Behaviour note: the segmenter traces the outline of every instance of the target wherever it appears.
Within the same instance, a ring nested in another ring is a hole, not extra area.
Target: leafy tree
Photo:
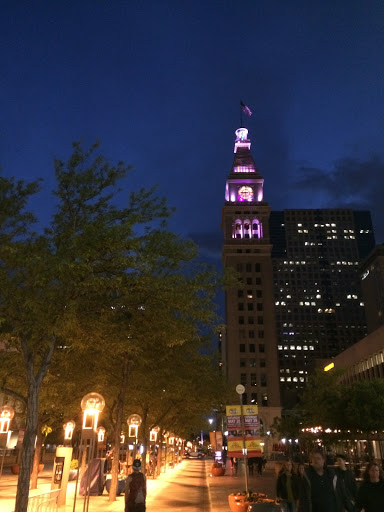
[[[129,168],[122,163],[113,166],[103,157],[97,154],[97,144],[86,151],[75,143],[73,153],[67,162],[55,161],[57,207],[51,223],[40,234],[33,231],[34,217],[26,211],[28,199],[39,190],[38,182],[27,184],[4,178],[0,180],[0,278],[1,292],[0,311],[2,338],[6,343],[7,356],[17,359],[23,375],[20,381],[14,382],[2,364],[0,370],[4,376],[3,384],[11,387],[26,398],[26,430],[23,444],[15,512],[26,512],[35,438],[40,423],[59,424],[64,418],[64,414],[75,413],[82,395],[90,389],[105,393],[104,385],[108,384],[107,399],[111,424],[114,429],[115,444],[119,443],[130,373],[134,367],[141,368],[141,376],[151,375],[154,365],[171,377],[165,359],[151,357],[157,350],[161,355],[167,349],[200,339],[202,326],[214,322],[212,300],[219,280],[209,269],[198,267],[193,263],[197,255],[195,246],[164,230],[164,221],[171,213],[164,200],[155,198],[153,189],[130,194],[126,208],[117,207],[118,184],[126,179]],[[152,412],[153,402],[146,397],[147,402]]]
[[[127,207],[119,209],[114,203],[118,191],[117,184],[127,176],[129,168],[121,162],[113,166],[103,157],[97,154],[97,144],[86,151],[79,144],[75,144],[73,153],[67,162],[55,161],[57,207],[51,223],[41,234],[33,231],[34,216],[27,210],[28,199],[39,190],[39,182],[27,183],[4,178],[0,178],[0,306],[1,334],[7,350],[19,352],[22,356],[27,392],[26,427],[21,458],[15,512],[27,511],[30,476],[39,414],[39,399],[41,387],[56,351],[62,347],[93,343],[100,343],[101,335],[85,335],[87,323],[119,304],[117,297],[129,278],[135,253],[141,234],[136,232],[137,226],[148,226],[156,219],[165,219],[170,213],[164,201],[156,198],[153,190],[143,190],[130,195]]]
[[[339,384],[340,372],[333,371],[331,372],[325,372],[322,370],[317,370],[310,378],[308,384],[301,397],[299,408],[302,412],[304,426],[310,427],[319,426],[332,429],[339,428],[343,420],[343,413],[341,408],[342,388]]]

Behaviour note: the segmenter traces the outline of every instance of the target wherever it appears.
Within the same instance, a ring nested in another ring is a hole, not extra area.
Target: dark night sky
[[[53,157],[65,158],[71,153],[71,142],[83,138],[87,145],[100,138],[104,154],[113,160],[122,160],[135,166],[129,181],[136,187],[160,184],[159,193],[166,196],[177,209],[170,228],[196,239],[204,255],[220,259],[220,218],[226,178],[233,160],[234,131],[239,125],[239,102],[241,98],[254,112],[246,124],[250,132],[253,156],[265,180],[264,197],[274,209],[348,206],[372,210],[377,242],[384,242],[384,95],[384,4],[382,0],[323,0],[315,2],[304,0],[139,0],[59,0],[32,1],[2,0],[0,7],[1,74],[0,79],[0,163],[5,174],[27,179],[46,178],[45,191],[38,207],[41,217],[47,216],[52,200],[49,192],[53,185]]]

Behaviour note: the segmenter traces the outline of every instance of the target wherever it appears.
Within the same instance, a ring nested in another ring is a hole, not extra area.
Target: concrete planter
[[[212,476],[224,476],[225,474],[225,467],[221,466],[217,466],[213,465],[212,464],[211,471]]]
[[[244,508],[246,504],[248,507],[248,503],[245,500],[245,495],[238,495],[232,494],[228,496],[228,498],[229,506],[232,512],[247,512],[247,508]]]

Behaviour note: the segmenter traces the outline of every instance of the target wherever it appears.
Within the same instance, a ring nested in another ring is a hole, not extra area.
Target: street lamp
[[[97,428],[98,440],[99,443],[103,443],[104,441],[106,430],[104,427],[101,426]]]
[[[127,422],[129,431],[129,435],[130,439],[132,437],[137,439],[138,435],[138,429],[142,422],[142,418],[137,414],[132,414],[128,417]]]
[[[93,459],[95,450],[95,443],[97,435],[97,427],[99,415],[103,410],[105,406],[105,401],[102,395],[95,392],[91,392],[84,396],[81,401],[81,408],[83,412],[83,420],[80,444],[79,457],[79,465],[82,458],[83,451],[85,450],[85,458],[88,462],[87,479],[85,489],[83,512],[88,512],[90,492],[91,471],[90,470],[91,463]],[[74,499],[73,512],[75,511],[76,503],[76,497],[79,477],[79,473],[78,471],[76,482]]]
[[[137,454],[138,436],[138,429],[142,422],[142,419],[140,415],[136,414],[131,414],[127,419],[128,431],[128,435],[129,439],[133,438],[134,439],[133,443],[134,445],[133,455],[133,459],[135,459]],[[127,456],[127,461],[129,465],[129,461]]]
[[[160,430],[161,429],[157,426],[156,426],[152,428],[150,432],[150,442],[155,442],[156,444],[158,433]]]
[[[5,405],[1,407],[0,418],[0,433],[4,433],[8,434],[10,423],[14,416],[14,409],[9,406]]]
[[[105,405],[105,401],[103,397],[99,393],[93,392],[84,396],[81,402],[81,407],[84,414],[83,417],[83,431],[91,430],[96,431],[97,427],[99,413],[104,409]]]
[[[2,475],[3,467],[6,449],[8,439],[10,423],[14,416],[14,410],[11,406],[3,405],[0,411],[0,445],[3,450],[0,471],[0,478]]]
[[[240,417],[242,434],[243,446],[244,473],[245,475],[245,491],[248,496],[248,465],[247,452],[245,434],[245,424],[244,420],[243,401],[243,395],[245,391],[245,387],[241,384],[236,385],[236,391],[239,396],[240,404]]]
[[[64,434],[64,439],[65,443],[72,440],[75,427],[75,422],[71,420],[63,424]]]

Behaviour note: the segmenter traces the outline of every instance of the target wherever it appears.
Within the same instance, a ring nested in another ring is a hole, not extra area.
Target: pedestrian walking
[[[325,466],[325,459],[323,453],[319,451],[312,452],[311,464],[306,470],[306,474],[309,480],[311,487],[311,498],[312,512],[344,512],[344,508],[349,512],[354,512],[347,498],[343,483],[337,476],[333,470]]]
[[[264,467],[264,461],[263,457],[259,457],[257,460],[257,472],[259,476],[262,476],[262,474]]]
[[[363,481],[358,490],[357,495],[357,510],[364,510],[364,512],[383,512],[384,508],[384,483],[383,474],[377,462],[370,462],[367,467],[364,474]]]
[[[238,470],[238,458],[234,457],[231,457],[232,467],[232,475],[233,473],[236,477],[237,476]]]
[[[284,512],[296,512],[296,503],[298,499],[298,488],[296,475],[292,471],[292,460],[287,460],[283,462],[283,466],[278,475],[276,487],[276,496],[280,501]]]
[[[139,459],[135,459],[132,464],[133,473],[129,475],[126,480],[125,489],[125,512],[145,512],[146,508],[146,480],[145,476],[141,472],[141,463]]]
[[[311,497],[311,486],[308,478],[305,471],[305,466],[303,463],[299,463],[297,467],[297,477],[298,493],[298,497],[297,512],[312,512]]]
[[[354,510],[356,506],[356,497],[357,489],[355,477],[353,473],[346,466],[346,456],[340,453],[336,455],[336,465],[335,472],[338,478],[343,482],[348,501],[350,502],[350,509]]]

